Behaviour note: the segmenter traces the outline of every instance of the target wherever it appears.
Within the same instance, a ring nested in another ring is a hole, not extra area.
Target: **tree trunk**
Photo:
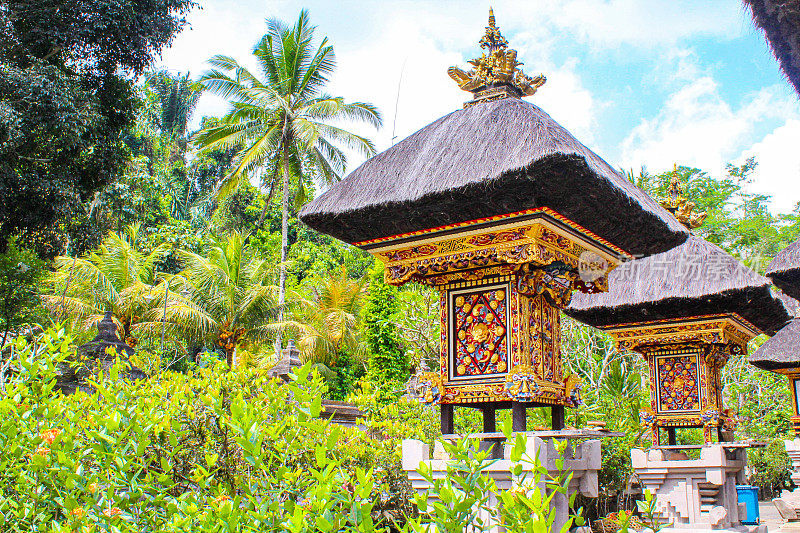
[[[287,148],[285,140],[282,149],[282,165],[283,169],[282,196],[282,215],[281,238],[281,252],[279,282],[278,307],[278,322],[284,322],[284,312],[286,285],[286,264],[288,253],[288,212],[289,206],[288,199],[290,178],[287,160]],[[276,335],[276,345],[275,343],[276,356],[280,355],[282,348],[282,335],[279,329]]]

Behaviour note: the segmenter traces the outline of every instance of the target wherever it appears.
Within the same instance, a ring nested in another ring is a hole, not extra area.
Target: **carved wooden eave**
[[[645,355],[664,346],[684,344],[691,345],[725,345],[742,353],[746,352],[747,343],[762,332],[734,312],[725,314],[662,320],[627,324],[604,328],[615,340],[619,349],[636,351]]]
[[[630,256],[624,251],[547,208],[540,208],[407,234],[356,244],[368,251],[386,265],[385,278],[387,283],[397,286],[412,281],[438,286],[460,281],[473,281],[495,275],[507,275],[519,271],[523,265],[544,266],[556,263],[563,264],[575,273],[592,271],[603,274],[592,280],[576,275],[574,289],[590,292],[607,291],[607,274]]]

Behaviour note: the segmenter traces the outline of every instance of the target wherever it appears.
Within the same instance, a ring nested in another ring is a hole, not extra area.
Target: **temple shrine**
[[[631,453],[633,467],[641,484],[655,495],[660,519],[680,530],[741,530],[744,514],[737,497],[736,486],[745,482],[746,449],[758,444],[732,442],[736,416],[724,406],[722,392],[722,370],[730,357],[746,355],[748,341],[762,333],[772,334],[791,318],[781,299],[772,294],[770,281],[749,269],[715,245],[692,234],[685,243],[669,251],[627,263],[609,274],[609,291],[601,294],[578,295],[566,311],[570,316],[607,332],[616,340],[619,349],[639,352],[648,363],[651,403],[641,413],[642,422],[651,429],[653,447],[648,450],[633,449]],[[662,205],[688,228],[696,228],[704,221],[704,214],[694,212],[694,205],[685,198],[682,186],[676,175],[672,180]],[[703,428],[704,446],[678,446],[675,430],[686,427]],[[692,460],[685,451],[699,449],[700,457]],[[662,440],[662,430],[667,432],[667,443]]]
[[[423,402],[440,405],[442,433],[453,434],[453,406],[466,406],[483,410],[485,432],[495,431],[495,409],[512,409],[515,431],[526,431],[525,409],[532,406],[551,406],[554,430],[564,426],[564,409],[580,402],[580,381],[565,372],[560,355],[560,310],[569,304],[573,292],[596,293],[608,290],[609,273],[629,258],[662,252],[684,242],[689,232],[670,214],[535,105],[522,100],[546,83],[543,75],[529,77],[520,70],[516,51],[508,47],[492,13],[479,46],[486,52],[470,62],[472,69],[449,68],[448,75],[474,97],[462,108],[439,119],[367,161],[301,210],[300,219],[311,227],[366,250],[385,264],[385,280],[393,286],[413,282],[434,286],[440,293],[441,344],[439,370],[418,376],[415,391]]]
[[[793,427],[794,439],[784,441],[785,447],[793,466],[791,477],[796,486],[800,486],[800,318],[797,318],[798,304],[797,299],[800,299],[800,240],[797,240],[780,252],[768,266],[766,273],[783,292],[787,305],[793,308],[795,317],[787,323],[772,337],[751,354],[749,362],[756,367],[783,375],[787,377],[792,416],[790,418]],[[781,513],[794,513],[796,517],[800,515],[800,489],[784,490],[779,499],[773,500]]]

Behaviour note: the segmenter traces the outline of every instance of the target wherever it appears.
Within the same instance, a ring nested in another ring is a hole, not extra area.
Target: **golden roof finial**
[[[660,201],[660,205],[674,215],[682,224],[690,229],[694,229],[702,225],[707,216],[707,212],[698,213],[694,213],[696,204],[684,197],[684,187],[677,172],[677,164],[675,164],[668,188],[666,197]]]
[[[492,8],[490,8],[488,25],[484,35],[479,41],[480,47],[486,49],[489,53],[468,62],[475,67],[467,72],[457,67],[449,67],[448,73],[452,79],[456,81],[461,89],[474,93],[474,100],[464,105],[466,107],[479,101],[487,101],[510,97],[520,97],[533,95],[546,81],[545,75],[540,75],[533,78],[526,75],[517,67],[523,63],[516,61],[517,51],[509,48],[508,43],[497,26]]]
[[[499,29],[496,25],[496,21],[491,6],[489,12],[488,26],[486,28],[486,32],[479,42],[481,48],[488,49],[490,53],[502,48],[507,48],[508,43],[501,33]]]

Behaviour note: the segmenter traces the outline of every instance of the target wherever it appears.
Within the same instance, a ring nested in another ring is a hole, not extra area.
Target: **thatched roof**
[[[770,263],[767,268],[766,275],[772,279],[774,283],[788,295],[796,299],[800,299],[800,238],[781,251]]]
[[[798,93],[800,93],[800,1],[794,0],[745,0],[745,4],[749,6],[756,25],[764,32],[768,42],[783,71]]]
[[[450,113],[368,160],[301,210],[300,219],[311,227],[347,242],[354,243],[539,207],[548,207],[632,254],[650,255],[673,247],[685,240],[688,231],[652,199],[580,142],[538,107],[516,98],[483,103]]]
[[[777,332],[774,336],[769,339],[750,356],[749,362],[759,368],[766,370],[774,370],[794,368],[800,367],[800,318],[796,318]]]
[[[727,313],[736,313],[759,329],[770,334],[784,325],[790,318],[790,314],[778,297],[772,294],[769,280],[744,266],[717,246],[693,235],[682,245],[667,252],[629,262],[612,271],[609,276],[609,292],[593,294],[575,293],[571,304],[565,312],[578,320],[597,327],[612,326],[629,323]]]

